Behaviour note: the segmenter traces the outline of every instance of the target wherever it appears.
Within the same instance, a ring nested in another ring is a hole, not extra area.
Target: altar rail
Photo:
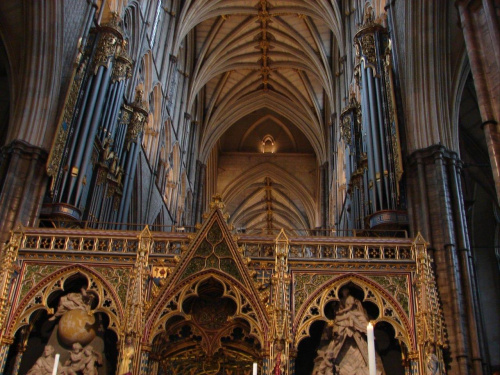
[[[290,259],[374,260],[393,261],[414,261],[415,257],[412,239],[404,238],[341,237],[308,236],[308,237],[290,237]],[[21,241],[20,252],[35,252],[39,253],[68,252],[103,254],[135,254],[138,248],[140,231],[125,231],[33,228],[23,228]],[[194,234],[171,232],[152,232],[153,240],[153,246],[150,256],[155,257],[181,255],[182,247],[188,245]],[[238,235],[236,238],[238,246],[242,247],[244,256],[252,258],[274,258],[274,236],[262,236]]]

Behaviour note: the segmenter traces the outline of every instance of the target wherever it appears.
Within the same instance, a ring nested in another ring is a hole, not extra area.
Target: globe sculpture
[[[71,346],[77,342],[84,346],[90,343],[96,337],[95,321],[95,317],[86,311],[78,309],[74,309],[66,312],[62,316],[59,322],[58,332],[58,336],[61,342],[68,346]]]

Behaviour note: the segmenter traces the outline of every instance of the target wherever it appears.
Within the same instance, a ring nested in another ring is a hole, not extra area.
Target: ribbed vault
[[[176,40],[181,42],[191,29],[195,29],[196,39],[196,62],[191,78],[187,108],[192,108],[201,92],[205,106],[200,153],[200,158],[205,161],[220,137],[234,122],[253,111],[263,108],[279,113],[292,121],[305,135],[313,147],[319,162],[323,162],[327,154],[326,150],[325,129],[329,118],[324,112],[333,107],[335,85],[332,76],[332,59],[338,57],[337,48],[342,49],[342,41],[339,10],[336,4],[326,0],[308,1],[291,0],[287,1],[267,0],[254,1],[232,0],[207,1],[187,1],[180,15],[179,27]],[[181,46],[179,42],[174,48],[174,53]]]
[[[305,159],[315,158],[315,169],[328,160],[328,129],[336,98],[335,66],[339,57],[343,55],[344,41],[341,25],[341,15],[337,3],[327,0],[187,0],[179,16],[179,26],[175,32],[173,53],[176,57],[190,34],[195,36],[195,57],[186,100],[188,112],[200,111],[201,104],[203,115],[198,118],[201,130],[199,138],[199,159],[206,164],[216,148],[222,153],[229,151],[221,146],[221,139],[229,132],[235,135],[234,127],[246,127],[246,133],[233,140],[233,145],[247,143],[256,131],[245,122],[250,117],[257,128],[270,118],[288,137],[287,142],[296,143],[296,139],[304,139],[308,144]],[[307,188],[301,179],[291,184],[285,175],[294,172],[281,165],[291,162],[280,157],[281,148],[272,163],[263,162],[249,167],[261,171],[248,179],[244,168],[234,172],[233,181],[244,181],[245,194],[236,194],[232,202],[230,197],[225,197],[233,209],[233,222],[247,229],[284,228],[305,230],[315,227],[319,221],[315,214],[317,204],[317,170],[306,174]],[[287,148],[287,153],[303,154],[304,147]],[[273,164],[283,173],[275,174],[268,167]],[[215,183],[224,190],[229,181]],[[268,140],[276,136],[270,132]],[[302,163],[298,158],[291,163]],[[213,174],[208,179],[219,178]],[[254,118],[257,112],[261,118]]]

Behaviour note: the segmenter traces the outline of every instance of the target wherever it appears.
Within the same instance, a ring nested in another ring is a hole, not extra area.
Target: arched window
[[[274,139],[271,135],[267,134],[269,135],[265,135],[262,140],[262,153],[274,153],[275,151],[275,143]]]

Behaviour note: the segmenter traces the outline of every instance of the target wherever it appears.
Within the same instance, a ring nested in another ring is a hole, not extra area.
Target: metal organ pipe
[[[83,154],[83,158],[78,161],[80,165],[78,177],[74,199],[70,199],[70,203],[77,205],[81,196],[82,184],[87,168],[89,164],[94,146],[94,140],[96,136],[102,109],[104,105],[105,96],[107,90],[103,89],[99,93],[99,95],[94,112],[92,117],[91,124],[88,134],[87,140]],[[103,84],[104,88],[108,86],[110,78],[110,70],[104,71]],[[73,180],[71,185],[73,186],[75,181]],[[104,69],[102,66],[98,69]]]
[[[377,108],[375,104],[375,97],[377,94],[374,89],[373,79],[374,81],[373,70],[367,67],[366,72],[367,77],[366,80],[368,84],[367,89],[367,93],[370,110],[369,122],[372,130],[372,138],[374,161],[377,192],[377,196],[379,200],[379,209],[384,209],[384,202],[382,193],[383,189],[382,183],[383,185],[382,177],[383,171],[381,167],[381,156],[379,132],[379,125],[377,119],[378,119]]]
[[[386,207],[391,209],[395,208],[391,203],[391,198],[389,186],[389,178],[388,157],[388,151],[386,147],[386,131],[384,117],[384,113],[382,104],[382,100],[384,96],[380,86],[380,77],[374,77],[375,88],[376,96],[375,94],[378,112],[379,132],[381,150],[380,148],[382,164],[382,170],[381,178],[384,184],[385,200]]]
[[[84,111],[82,111],[83,122],[78,127],[77,133],[74,134],[75,153],[73,155],[73,159],[68,159],[68,165],[67,178],[65,182],[65,191],[63,199],[64,200],[69,203],[71,199],[70,195],[73,189],[77,176],[72,176],[72,169],[76,167],[80,173],[80,163],[83,155],[85,144],[83,140],[87,141],[90,125],[92,118],[91,114],[97,100],[104,72],[103,67],[100,67],[99,71],[92,81],[91,92]]]
[[[375,170],[376,170],[375,163],[373,146],[372,145],[373,140],[372,129],[369,120],[371,116],[370,110],[368,104],[368,94],[366,89],[362,91],[362,102],[361,107],[363,111],[362,119],[363,127],[367,134],[366,141],[367,150],[368,158],[368,170],[369,178],[372,182],[371,189],[369,185],[366,187],[370,190],[371,204],[372,212],[376,212],[378,207],[377,202],[377,190]],[[366,72],[366,69],[364,69],[364,63],[362,63],[361,70],[362,85],[366,88],[368,87]]]

